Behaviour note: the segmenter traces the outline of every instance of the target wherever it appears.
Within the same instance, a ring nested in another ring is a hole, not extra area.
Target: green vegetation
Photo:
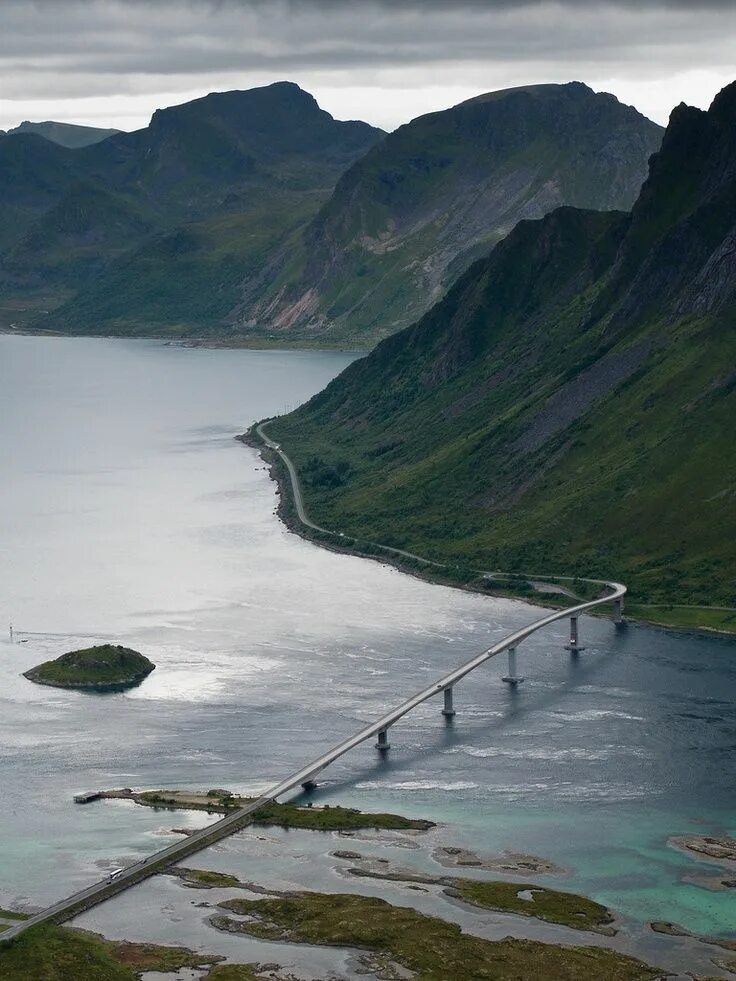
[[[714,631],[729,633],[736,633],[736,609],[723,609],[693,606],[647,605],[628,603],[627,610],[629,616],[650,623],[687,629]]]
[[[13,920],[24,920],[29,918],[31,914],[0,908],[0,919]]]
[[[396,907],[381,899],[354,895],[298,892],[277,898],[253,900],[230,900],[220,904],[221,908],[250,918],[244,921],[223,916],[214,918],[213,923],[222,929],[249,934],[271,940],[357,948],[387,955],[404,968],[414,972],[418,981],[445,981],[449,978],[462,978],[468,981],[516,981],[521,978],[554,978],[558,981],[640,981],[657,978],[661,973],[634,959],[605,949],[592,947],[564,947],[530,941],[509,939],[493,942],[462,933],[460,927],[437,918],[424,915],[410,908]]]
[[[635,608],[677,604],[673,619],[715,617],[730,630],[730,614],[684,614],[682,606],[736,607],[733,542],[736,538],[736,482],[724,462],[733,457],[736,406],[733,274],[709,277],[709,261],[726,242],[736,219],[736,184],[720,161],[736,159],[736,85],[720,95],[708,114],[693,109],[675,113],[652,174],[631,216],[561,208],[537,222],[523,222],[484,260],[477,262],[420,322],[385,341],[297,411],[268,425],[301,474],[309,460],[319,459],[327,470],[340,464],[345,478],[339,484],[304,482],[303,494],[312,521],[360,542],[378,542],[462,569],[617,579],[628,583]],[[671,213],[689,128],[697,125],[703,133],[691,138],[703,152],[687,158],[690,190],[684,212]]]
[[[275,187],[239,204],[237,214],[220,215],[146,237],[140,246],[113,263],[52,315],[53,326],[76,333],[99,332],[101,322],[106,333],[129,335],[194,336],[228,338],[244,333],[224,323],[229,313],[238,303],[243,280],[257,276],[269,251],[289,241],[290,235],[312,217],[324,198],[324,191]]]
[[[354,808],[326,805],[321,807],[301,806],[291,803],[274,803],[258,808],[252,815],[252,823],[256,825],[329,831],[338,830],[380,829],[389,830],[427,830],[434,827],[434,822],[422,819],[413,819],[389,813],[366,813]],[[228,790],[212,790],[204,794],[185,791],[148,791],[132,794],[120,792],[120,796],[126,799],[132,798],[143,805],[186,809],[227,810],[243,807],[251,802],[252,798],[235,796]],[[108,797],[115,797],[119,792],[107,792]]]
[[[148,128],[71,150],[27,130],[0,136],[0,324],[83,333],[149,334],[175,336],[242,336],[250,327],[234,327],[243,287],[271,277],[295,248],[292,239],[318,211],[342,173],[384,134],[361,121],[336,121],[293,83],[279,83],[248,91],[219,93],[156,112]],[[45,136],[88,139],[90,134],[45,128]]]
[[[185,967],[204,967],[223,959],[219,955],[197,954],[186,949],[124,942],[113,942],[88,932],[51,925],[43,925],[32,928],[7,944],[0,944],[0,976],[6,981],[105,981],[135,981],[143,971],[175,971]]]
[[[368,866],[362,865],[349,869],[351,875],[368,878],[443,886],[447,894],[484,908],[519,914],[582,930],[589,930],[610,935],[616,932],[611,926],[613,917],[608,909],[600,904],[581,896],[526,883],[471,879],[430,875],[385,867],[377,867],[368,862]]]
[[[595,93],[582,84],[534,86],[492,94],[418,119],[388,135],[364,123],[335,121],[293,83],[279,83],[246,92],[218,93],[155,113],[148,128],[70,150],[70,141],[92,142],[98,132],[44,123],[0,138],[0,182],[6,192],[0,206],[0,322],[65,332],[210,338],[265,344],[351,345],[365,348],[420,316],[470,264],[506,235],[521,216],[540,216],[562,203],[593,208],[630,208],[646,170],[647,156],[659,146],[662,129],[610,95]],[[2,312],[10,306],[21,307],[12,320]]]
[[[263,973],[258,973],[259,965],[237,964],[223,964],[212,967],[205,977],[203,981],[262,981]]]
[[[106,644],[67,653],[52,661],[45,662],[25,672],[24,676],[30,680],[40,684],[64,688],[71,688],[89,691],[108,691],[124,689],[139,683],[156,667],[149,659],[134,650],[117,645]]]
[[[255,824],[326,831],[339,830],[379,829],[386,830],[427,830],[435,825],[432,821],[413,819],[388,813],[365,813],[355,809],[327,805],[317,808],[298,807],[291,804],[274,803],[266,806],[255,812],[253,818]]]
[[[228,874],[209,870],[187,869],[176,870],[184,873],[181,877],[187,881],[212,888],[236,886],[240,884],[240,880],[235,876]]]
[[[435,876],[381,867],[381,871],[359,867],[348,870],[353,874],[363,878],[443,886],[447,895],[458,898],[478,907],[522,915],[575,929],[612,935],[617,932],[611,925],[614,919],[607,907],[581,896],[526,883],[459,878],[446,876]],[[237,877],[217,872],[178,867],[169,872],[188,883],[209,888],[224,887],[241,887],[248,888],[253,884],[241,882]]]
[[[453,882],[453,889],[461,898],[481,907],[529,916],[578,929],[609,932],[613,918],[607,908],[585,897],[530,884],[464,879],[458,879]],[[520,893],[528,895],[526,900]]]
[[[645,175],[648,156],[660,146],[661,128],[607,94],[597,94],[580,83],[511,89],[474,99],[447,110],[422,116],[388,135],[349,170],[296,244],[289,259],[262,287],[245,296],[249,319],[265,327],[288,321],[290,336],[311,337],[316,331],[334,341],[364,346],[409,324],[424,313],[468,267],[508,233],[521,217],[540,217],[561,204],[600,209],[631,208]]]
[[[189,868],[179,865],[164,869],[163,873],[179,879],[191,887],[204,889],[221,888],[236,888],[244,885],[236,876],[211,870],[204,870]]]

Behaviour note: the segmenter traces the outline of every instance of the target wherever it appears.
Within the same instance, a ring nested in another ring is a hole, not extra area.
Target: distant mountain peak
[[[30,133],[71,149],[92,145],[120,132],[118,129],[94,127],[78,124],[59,122],[50,120],[37,122],[25,120],[16,127],[7,131],[7,135]]]
[[[245,290],[242,308],[235,314],[246,323],[275,329],[329,332],[336,336],[354,335],[359,341],[374,340],[412,322],[445,292],[451,282],[522,220],[539,217],[563,204],[596,209],[630,209],[646,176],[649,157],[660,145],[663,129],[611,95],[596,92],[580,81],[525,86],[483,94],[453,107],[418,117],[386,136],[341,177],[331,198],[305,232],[302,265],[299,270],[292,250],[289,277],[274,275]]]
[[[239,301],[241,276],[266,266],[266,257],[314,216],[342,173],[386,134],[363,122],[336,120],[294,82],[282,81],[253,90],[212,93],[194,101],[157,111],[148,126],[75,150],[52,143],[58,124],[24,124],[18,134],[0,136],[0,292],[41,288],[54,291],[64,307],[44,316],[44,322],[81,332],[104,323],[124,332],[135,321],[149,332],[176,321],[178,331],[225,329],[225,318]]]
[[[719,119],[726,119],[731,122],[736,121],[736,80],[723,88],[715,97],[708,112],[713,116]]]

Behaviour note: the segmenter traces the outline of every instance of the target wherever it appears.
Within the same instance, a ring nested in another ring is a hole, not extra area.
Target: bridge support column
[[[302,787],[305,792],[311,792],[317,788],[317,782],[313,779],[309,779],[302,783]]]
[[[455,713],[453,702],[453,687],[444,688],[444,705],[442,711],[443,716],[448,719],[454,717]]]
[[[569,650],[571,653],[576,654],[584,650],[585,648],[579,644],[578,616],[571,616],[570,621],[570,641],[565,645],[565,649]]]
[[[620,598],[614,601],[613,614],[614,623],[619,624],[624,624],[623,607],[623,598]]]
[[[390,744],[388,740],[388,729],[383,729],[378,732],[375,748],[381,751],[386,751],[390,749]]]
[[[517,651],[516,647],[512,647],[508,649],[508,674],[502,678],[503,682],[507,683],[514,686],[523,682],[525,679],[517,674],[516,652]]]

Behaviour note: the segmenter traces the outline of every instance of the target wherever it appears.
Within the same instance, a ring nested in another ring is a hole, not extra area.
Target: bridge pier
[[[579,644],[578,616],[571,616],[570,621],[570,641],[565,645],[565,649],[570,651],[571,653],[576,654],[584,650],[585,648]]]
[[[444,705],[442,711],[442,715],[447,719],[454,717],[455,713],[453,702],[453,687],[451,686],[444,689]]]
[[[622,624],[625,622],[623,614],[624,605],[622,596],[614,601],[613,615],[614,623],[618,625]]]
[[[511,685],[515,686],[523,682],[524,678],[517,675],[516,648],[515,646],[508,649],[508,674],[502,678],[502,681]]]
[[[301,784],[302,788],[305,792],[310,792],[314,791],[317,787],[317,782],[313,779],[308,779]]]
[[[381,751],[386,751],[390,749],[390,744],[388,740],[388,728],[378,731],[378,733],[375,748]]]

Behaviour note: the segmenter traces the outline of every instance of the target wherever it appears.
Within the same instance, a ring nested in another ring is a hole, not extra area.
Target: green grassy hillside
[[[327,203],[305,231],[299,251],[275,267],[266,288],[246,289],[242,315],[251,326],[276,333],[319,334],[366,345],[411,323],[441,297],[453,280],[523,219],[538,218],[562,204],[601,209],[631,208],[645,177],[648,158],[660,145],[662,129],[608,94],[597,94],[579,82],[566,85],[539,85],[493,93],[417,119],[390,134],[344,174]]]
[[[636,602],[736,606],[736,480],[731,464],[736,454],[733,420],[736,416],[736,268],[732,243],[736,234],[736,84],[723,91],[708,113],[682,107],[674,113],[661,150],[631,215],[560,209],[540,221],[523,223],[485,259],[474,264],[444,299],[414,326],[382,342],[371,355],[353,365],[301,409],[272,423],[270,429],[302,472],[307,506],[317,524],[445,560],[465,562],[477,567],[615,577],[630,583]]]
[[[384,135],[365,123],[336,121],[308,94],[289,82],[247,91],[219,93],[155,113],[148,128],[132,133],[118,133],[101,142],[72,149],[25,131],[0,135],[0,327],[9,323],[80,333],[200,333],[215,326],[227,333],[227,314],[237,306],[244,284],[259,274],[267,255],[287,242],[295,226],[303,227],[316,213],[345,169]]]

